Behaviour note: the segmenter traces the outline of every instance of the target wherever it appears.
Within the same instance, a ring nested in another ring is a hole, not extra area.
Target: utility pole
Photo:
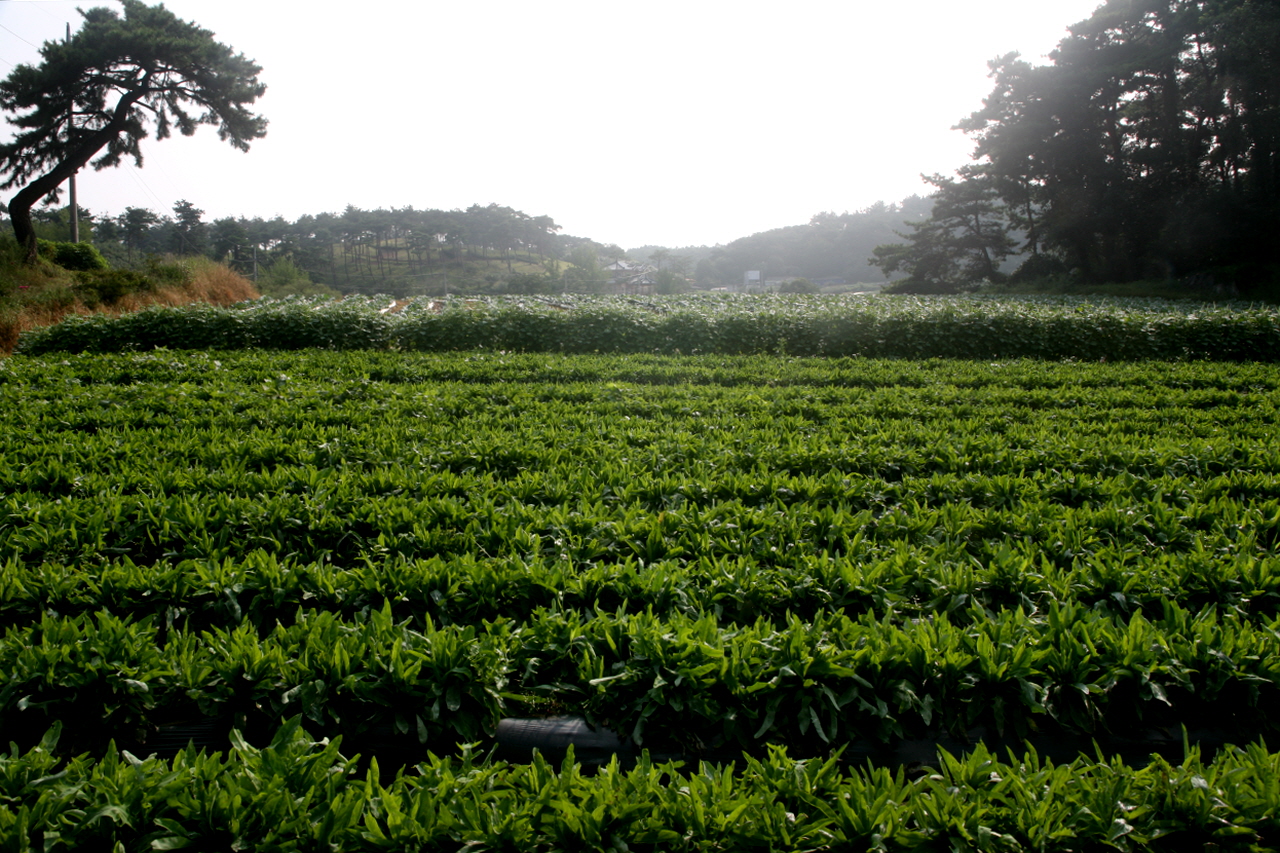
[[[78,218],[78,204],[75,173],[69,178],[70,216],[71,242],[76,243],[80,242]],[[68,135],[70,138],[74,117],[74,100],[69,108],[68,125]],[[70,42],[70,26],[69,21],[66,25],[66,42]]]
[[[76,243],[80,242],[78,216],[78,206],[75,175],[72,175],[69,180],[69,192],[71,212],[70,226],[71,232],[70,238],[71,242]]]

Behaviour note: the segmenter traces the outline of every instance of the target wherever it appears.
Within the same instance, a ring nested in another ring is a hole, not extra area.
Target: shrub
[[[151,332],[137,338],[130,320],[68,330],[53,329],[23,337],[23,352],[135,349],[255,346],[268,349],[397,349],[417,351],[466,350],[647,353],[660,352],[911,358],[1185,359],[1280,360],[1280,320],[1273,309],[1199,305],[1177,308],[1174,303],[1133,300],[1032,299],[1002,300],[983,297],[851,299],[774,296],[744,299],[653,297],[638,299],[588,297],[545,299],[525,296],[459,299],[387,308],[385,298],[350,298],[337,302],[294,297],[199,311],[195,321],[178,309],[154,315],[167,328],[162,342]],[[111,339],[87,344],[90,335],[105,335]],[[177,326],[188,323],[199,327],[180,332]]]
[[[961,283],[939,280],[928,280],[909,277],[891,282],[882,289],[882,293],[889,294],[912,295],[956,295],[973,291],[978,288],[978,284]]]
[[[1045,254],[1033,254],[1021,263],[1009,277],[1008,281],[1015,284],[1040,280],[1065,275],[1068,271],[1065,263],[1057,257]]]
[[[37,242],[39,254],[65,269],[76,271],[92,271],[109,269],[109,264],[92,244],[85,242],[76,243],[41,240]]]
[[[779,289],[780,293],[803,294],[815,294],[821,292],[821,288],[806,278],[800,278],[790,279],[782,284]]]
[[[188,263],[180,261],[169,261],[163,260],[151,255],[147,259],[144,269],[145,275],[154,281],[158,287],[184,287],[192,282],[192,271]]]
[[[127,294],[154,290],[154,282],[135,270],[118,269],[79,272],[77,276],[78,282],[73,289],[87,307],[93,308],[100,304],[113,305]]]
[[[291,258],[283,257],[278,259],[259,275],[256,284],[259,291],[263,296],[275,297],[320,295],[327,296],[337,296],[338,292],[326,285],[313,282],[307,272],[297,266]]]

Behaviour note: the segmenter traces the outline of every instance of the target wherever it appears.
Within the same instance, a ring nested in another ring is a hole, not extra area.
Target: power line
[[[36,0],[22,0],[22,2],[30,2],[44,14],[52,20],[62,23],[70,23],[64,18],[60,18],[56,16],[47,9],[43,7],[46,2],[36,2]],[[24,43],[39,50],[41,46],[33,43],[9,27],[0,23],[0,27]],[[1,58],[0,62],[12,69],[17,66]],[[19,0],[0,0],[0,3],[10,3],[19,2]],[[70,0],[48,0],[48,2],[66,3]]]
[[[143,191],[153,198],[157,204],[163,207],[164,203],[160,197],[152,190],[142,177],[140,171],[133,164],[125,162],[125,165],[130,175]]]
[[[34,48],[39,49],[39,46],[32,43],[7,26],[0,24],[0,27],[14,36],[23,42]]]

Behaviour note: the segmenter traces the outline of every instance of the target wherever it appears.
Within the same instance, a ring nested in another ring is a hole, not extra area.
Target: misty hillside
[[[684,263],[698,287],[729,286],[742,283],[744,271],[758,270],[768,279],[802,277],[816,282],[833,280],[873,283],[886,281],[885,274],[868,263],[876,246],[901,241],[906,221],[927,219],[932,206],[931,199],[913,196],[897,203],[880,203],[853,213],[818,213],[808,223],[774,229],[740,238],[725,245],[674,248],[645,246],[628,250],[628,255],[636,260],[648,260],[656,253],[665,252]]]

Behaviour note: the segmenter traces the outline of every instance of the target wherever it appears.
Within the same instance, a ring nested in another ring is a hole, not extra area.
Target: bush
[[[338,296],[338,292],[326,285],[313,282],[307,272],[297,266],[291,258],[283,257],[278,259],[259,275],[256,284],[259,291],[263,296],[275,297],[320,295],[325,296]]]
[[[1065,263],[1056,257],[1045,254],[1033,254],[1021,263],[1008,279],[1008,283],[1017,284],[1040,280],[1065,275],[1068,271]]]
[[[144,275],[133,270],[119,269],[112,269],[93,272],[82,272],[77,275],[78,282],[73,289],[87,307],[94,308],[101,304],[111,305],[127,294],[138,292],[147,292],[155,289],[154,282]]]
[[[157,287],[183,287],[191,283],[193,275],[188,263],[180,261],[164,261],[154,256],[149,256],[144,267],[144,274],[155,283]]]
[[[790,279],[782,284],[779,289],[780,293],[803,294],[816,294],[821,292],[821,288],[806,278],[800,278]]]
[[[65,269],[75,271],[92,271],[109,269],[109,265],[98,250],[91,244],[86,242],[75,243],[52,241],[40,239],[37,243],[39,254]]]
[[[882,288],[882,293],[889,294],[912,295],[957,295],[975,290],[978,286],[938,280],[926,280],[909,277],[894,281]]]
[[[387,308],[385,298],[349,298],[336,303],[297,297],[241,303],[232,308],[157,309],[116,319],[73,320],[56,327],[24,333],[18,349],[24,353],[137,350],[154,348],[395,349],[406,351],[492,350],[564,352],[776,354],[868,358],[1029,358],[1094,360],[1189,359],[1280,361],[1280,317],[1274,309],[1200,305],[1177,307],[1174,303],[1139,300],[1027,299],[1003,300],[981,297],[874,299],[829,297],[799,300],[784,295],[736,299],[649,297],[641,299],[576,297],[551,300],[525,297],[472,298]]]

